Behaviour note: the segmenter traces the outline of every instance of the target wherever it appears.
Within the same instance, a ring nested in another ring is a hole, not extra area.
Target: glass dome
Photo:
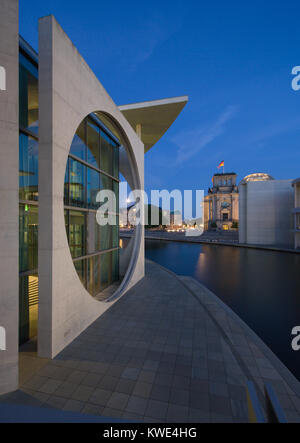
[[[254,173],[244,177],[244,178],[240,183],[240,184],[244,184],[250,182],[261,181],[265,181],[274,180],[274,178],[268,174],[266,173]]]

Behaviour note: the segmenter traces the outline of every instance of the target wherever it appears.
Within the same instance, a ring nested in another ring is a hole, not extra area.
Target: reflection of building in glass
[[[116,210],[116,225],[101,226],[97,223],[96,214],[99,204],[96,200],[97,193],[103,189],[113,191],[118,202],[119,184],[119,142],[105,127],[96,115],[89,115],[80,125],[74,137],[71,147],[65,177],[65,191],[64,195],[66,228],[72,257],[74,259],[75,267],[85,288],[95,297],[110,285],[119,279],[119,239],[118,204]]]
[[[300,178],[297,179],[293,181],[294,195],[294,206],[293,210],[294,226],[293,225],[294,231],[294,244],[296,249],[300,249]]]
[[[240,217],[239,228],[239,242],[247,244],[268,245],[275,245],[285,247],[291,247],[293,242],[292,229],[292,220],[293,198],[292,180],[275,180],[267,174],[252,174],[241,181],[239,187],[239,213]]]
[[[208,189],[208,195],[204,197],[204,230],[219,228],[217,229],[228,230],[238,227],[239,216],[238,201],[239,197],[238,192],[238,188],[236,185],[236,179],[237,175],[234,173],[226,173],[222,174],[215,174],[213,178],[213,187]]]

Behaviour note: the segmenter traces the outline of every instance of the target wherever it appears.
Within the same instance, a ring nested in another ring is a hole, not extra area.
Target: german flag
[[[223,161],[219,164],[218,169],[220,169],[222,167],[224,167],[224,161]]]

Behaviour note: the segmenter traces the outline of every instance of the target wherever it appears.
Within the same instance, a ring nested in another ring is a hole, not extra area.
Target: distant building
[[[246,177],[239,183],[239,242],[245,244],[272,245],[290,248],[293,244],[292,225],[292,212],[294,200],[292,186],[292,180],[274,180],[269,174],[256,173]]]
[[[300,178],[299,178],[295,180],[294,180],[293,184],[294,192],[294,207],[293,211],[294,223],[294,244],[296,249],[300,249]]]
[[[236,179],[237,175],[234,173],[224,173],[222,174],[215,174],[213,178],[213,187],[208,189],[208,194],[204,199],[204,229],[207,230],[211,228],[216,228],[224,230],[229,230],[237,226],[239,219],[239,199],[238,188],[236,184]]]

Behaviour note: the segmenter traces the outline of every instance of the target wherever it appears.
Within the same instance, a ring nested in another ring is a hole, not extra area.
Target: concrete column
[[[142,139],[142,126],[141,124],[137,124],[136,127],[136,132],[140,140]]]
[[[0,395],[18,388],[18,341],[19,283],[18,248],[18,190],[19,186],[18,177],[19,128],[18,93],[18,0],[0,0],[0,62],[2,78],[0,94],[0,225],[0,278],[1,282],[0,297],[0,325],[3,341],[0,352]],[[5,338],[3,333],[5,329]]]
[[[138,230],[129,267],[123,280],[112,301],[105,303],[91,297],[82,284],[75,269],[71,256],[66,234],[64,216],[64,176],[70,147],[77,127],[86,116],[94,112],[103,112],[110,120],[112,125],[120,133],[120,142],[128,150],[132,171],[133,188],[144,188],[144,147],[132,128],[53,16],[49,16],[39,19],[39,201],[39,307],[38,354],[42,357],[53,358],[67,345],[101,315],[121,296],[144,276],[144,237],[142,228]]]

